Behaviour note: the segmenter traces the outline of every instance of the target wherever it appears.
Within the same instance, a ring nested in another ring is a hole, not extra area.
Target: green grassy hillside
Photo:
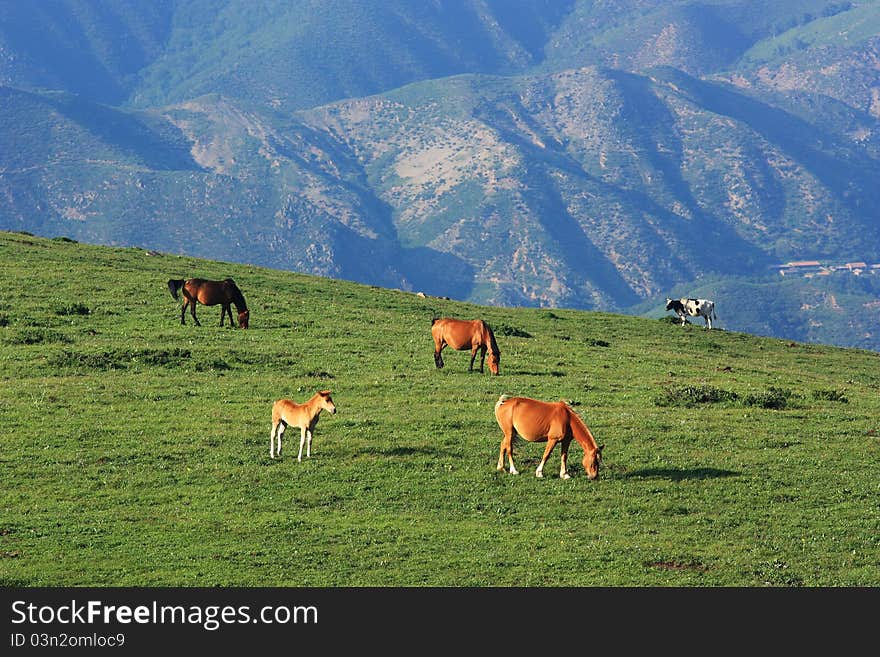
[[[560,586],[878,586],[880,511],[876,503],[880,462],[880,354],[672,325],[669,321],[572,310],[482,307],[288,272],[123,248],[99,247],[17,233],[0,233],[0,406],[3,446],[0,456],[0,581],[3,585]],[[573,444],[568,482],[558,479],[559,454],[554,452],[543,480],[532,476],[543,446],[517,444],[519,477],[495,470],[501,434],[491,411],[500,393],[570,401],[605,448],[605,464],[597,482],[583,476],[580,448]],[[446,369],[434,369],[429,326],[434,313],[488,319],[502,351],[501,376],[467,372],[467,353],[446,353]],[[198,307],[202,327],[180,324],[179,307],[166,288],[167,278],[233,276],[252,309],[249,330],[219,328],[219,308]],[[322,388],[332,389],[339,413],[320,417],[310,461],[296,462],[297,440],[289,439],[283,459],[269,460],[268,437],[271,403],[280,396],[303,400]]]

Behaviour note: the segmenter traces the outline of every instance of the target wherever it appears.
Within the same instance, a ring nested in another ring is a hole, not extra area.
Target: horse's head
[[[321,409],[327,411],[332,414],[336,414],[336,407],[334,402],[331,397],[331,390],[323,390],[318,393],[321,399]]]
[[[665,308],[667,311],[672,309],[673,303],[673,299],[667,297],[666,299],[666,303]]]
[[[243,329],[247,329],[249,324],[249,310],[244,310],[238,312],[239,327]]]
[[[498,375],[499,373],[500,360],[501,356],[500,352],[494,352],[490,351],[487,359],[490,372],[494,375]]]
[[[599,475],[599,470],[602,459],[602,451],[605,445],[600,445],[593,452],[585,455],[583,461],[583,466],[588,477],[588,479],[593,480],[597,479]]]

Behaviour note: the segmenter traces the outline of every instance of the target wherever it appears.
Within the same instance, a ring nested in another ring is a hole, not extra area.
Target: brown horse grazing
[[[598,476],[604,445],[598,445],[586,424],[564,401],[546,402],[524,397],[509,398],[502,394],[495,406],[495,417],[504,434],[496,469],[500,471],[504,469],[504,455],[508,456],[510,474],[519,474],[513,463],[513,439],[516,434],[530,442],[548,442],[535,474],[543,478],[543,468],[556,444],[561,442],[561,458],[560,479],[570,479],[567,469],[568,447],[573,438],[584,448],[583,466],[589,479],[595,480]]]
[[[282,437],[287,426],[299,427],[301,431],[301,439],[297,461],[302,461],[303,446],[306,445],[306,456],[310,458],[310,451],[314,430],[322,410],[326,410],[332,414],[336,414],[336,407],[331,397],[331,391],[324,390],[316,393],[307,402],[300,404],[288,399],[280,399],[274,402],[272,410],[272,422],[270,430],[270,458],[280,457],[282,449]],[[275,442],[277,434],[277,449],[275,449]]]
[[[178,279],[172,279],[168,281],[168,287],[174,299],[180,300],[179,293],[182,289],[184,300],[181,312],[181,324],[185,324],[185,315],[188,305],[194,322],[197,326],[201,325],[196,315],[196,307],[197,303],[208,306],[221,304],[220,326],[223,326],[224,316],[228,313],[230,326],[234,326],[230,304],[234,304],[238,312],[239,328],[247,329],[249,324],[249,311],[244,298],[240,290],[231,278],[220,281],[193,278],[188,280]]]
[[[473,371],[473,367],[477,351],[480,350],[480,372],[484,372],[484,362],[487,350],[489,351],[488,363],[491,374],[498,375],[501,355],[494,334],[488,324],[482,320],[464,320],[449,318],[433,318],[431,330],[435,346],[434,353],[435,364],[438,369],[445,366],[440,352],[447,345],[458,351],[471,350],[471,355],[469,371]]]

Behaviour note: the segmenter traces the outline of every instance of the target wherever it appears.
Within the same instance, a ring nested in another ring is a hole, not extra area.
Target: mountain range
[[[67,0],[51,3],[0,2],[0,228],[293,270],[492,305],[593,309],[663,317],[666,296],[703,296],[715,299],[721,327],[784,338],[880,350],[880,250],[880,189],[880,2],[701,0],[497,0],[421,1]],[[783,265],[805,260],[821,264],[803,273]]]

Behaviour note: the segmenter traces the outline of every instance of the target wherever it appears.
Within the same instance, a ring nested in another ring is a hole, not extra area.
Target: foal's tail
[[[172,296],[175,300],[179,300],[179,291],[183,286],[185,282],[184,279],[170,279],[167,284],[170,292]]]

